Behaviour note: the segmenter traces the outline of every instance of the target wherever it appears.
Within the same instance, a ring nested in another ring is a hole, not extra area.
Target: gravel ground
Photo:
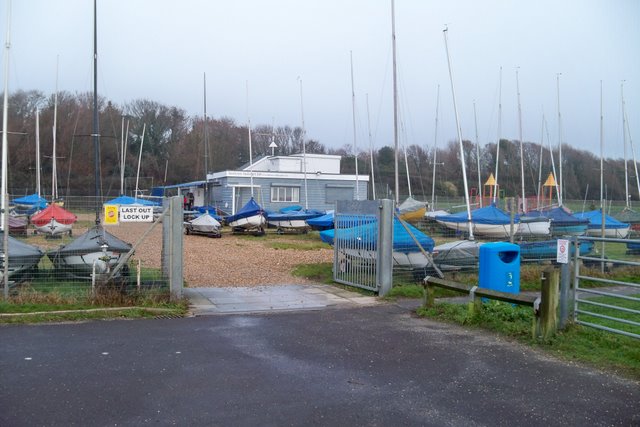
[[[253,286],[312,283],[303,279],[293,276],[289,273],[296,265],[314,263],[333,262],[333,252],[330,248],[313,250],[275,249],[268,244],[275,241],[295,241],[288,235],[259,237],[233,235],[225,231],[222,238],[209,238],[205,236],[184,235],[184,277],[189,287]],[[158,224],[136,251],[135,258],[140,259],[143,266],[160,268],[162,237],[162,225]],[[122,223],[106,228],[109,232],[126,241],[135,244],[149,226],[148,224],[130,223]]]

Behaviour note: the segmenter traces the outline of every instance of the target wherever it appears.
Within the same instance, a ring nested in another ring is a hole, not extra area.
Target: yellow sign
[[[118,206],[116,205],[104,205],[104,223],[108,225],[108,224],[115,225],[113,224],[118,224]]]

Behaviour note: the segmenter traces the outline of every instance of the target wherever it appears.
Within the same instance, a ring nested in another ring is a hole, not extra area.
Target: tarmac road
[[[402,425],[469,426],[483,425],[554,426],[640,425],[640,384],[553,359],[540,353],[488,334],[412,317],[405,308],[390,304],[372,307],[245,315],[210,316],[180,319],[133,320],[0,327],[0,426],[135,426],[144,425],[219,426],[346,425],[398,426]]]

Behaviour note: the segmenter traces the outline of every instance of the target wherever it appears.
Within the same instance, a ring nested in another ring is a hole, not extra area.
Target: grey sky
[[[391,33],[390,0],[145,0],[98,0],[99,93],[120,104],[144,97],[184,109],[190,114],[202,115],[203,73],[207,72],[208,114],[214,117],[227,116],[245,124],[247,112],[245,81],[249,84],[249,113],[253,124],[300,125],[299,76],[303,82],[305,122],[308,136],[332,148],[353,144],[349,52],[353,51],[359,149],[368,149],[365,93],[369,98],[374,146],[392,145]],[[640,131],[640,2],[636,0],[524,1],[488,0],[448,1],[396,0],[396,25],[402,128],[402,142],[433,147],[437,87],[440,83],[440,107],[439,146],[456,137],[451,93],[442,29],[448,24],[450,50],[463,136],[474,141],[473,100],[477,105],[480,143],[496,141],[497,125],[499,66],[503,67],[502,138],[518,139],[518,129],[515,69],[519,67],[524,140],[540,142],[543,107],[547,118],[552,145],[557,143],[556,73],[562,73],[560,84],[564,139],[568,144],[599,153],[599,82],[603,79],[606,156],[623,157],[620,82],[625,79],[625,96],[632,137],[638,146]],[[39,89],[48,94],[54,92],[56,55],[60,56],[59,89],[73,92],[92,90],[92,0],[13,0],[9,89]],[[1,38],[5,35],[7,0],[1,0]]]

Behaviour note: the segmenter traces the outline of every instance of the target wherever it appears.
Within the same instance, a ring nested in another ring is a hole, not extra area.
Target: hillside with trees
[[[143,129],[146,125],[140,170],[140,188],[205,179],[205,125],[203,116],[189,116],[183,109],[167,106],[151,100],[141,99],[119,106],[103,98],[99,98],[101,188],[104,196],[116,196],[120,190],[120,156],[123,127],[128,128],[125,177],[127,195],[133,192]],[[13,196],[35,193],[36,173],[35,145],[36,110],[39,110],[42,189],[44,194],[51,194],[51,181],[54,98],[36,90],[13,92],[9,98],[8,130],[9,152],[9,191]],[[94,164],[93,159],[91,94],[61,92],[58,96],[57,147],[57,164],[59,192],[63,197],[93,195]],[[208,117],[206,141],[209,145],[208,172],[236,169],[249,161],[247,126],[225,117],[215,118]],[[563,169],[566,199],[599,199],[600,185],[599,169],[600,159],[589,152],[563,144]],[[414,197],[427,200],[431,197],[433,152],[431,144],[417,145],[407,147],[408,166],[404,162],[404,152],[400,156],[400,193],[408,194],[405,170],[409,169],[410,183]],[[276,155],[287,155],[302,152],[303,131],[299,127],[259,125],[252,129],[253,158],[272,154],[269,145],[273,140],[277,145]],[[455,197],[464,195],[458,143],[451,141],[438,149],[435,190],[437,196]],[[501,140],[499,182],[506,195],[517,195],[520,191],[519,145],[517,141]],[[385,146],[373,153],[377,196],[390,196],[394,188],[394,148]],[[625,194],[623,159],[605,159],[605,191],[607,199],[624,200]],[[541,148],[540,144],[528,142],[524,144],[526,190],[528,195],[536,195]],[[337,149],[326,147],[330,143],[305,138],[306,152],[343,155],[342,173],[355,173],[355,156],[350,146]],[[483,183],[495,168],[496,145],[494,141],[480,148],[480,168]],[[475,145],[469,141],[463,141],[470,189],[477,187],[477,157]],[[358,152],[358,172],[370,175],[370,153]],[[542,181],[553,170],[547,146],[542,151]],[[633,164],[629,162],[631,199],[638,200]],[[557,168],[557,148],[553,148]]]

